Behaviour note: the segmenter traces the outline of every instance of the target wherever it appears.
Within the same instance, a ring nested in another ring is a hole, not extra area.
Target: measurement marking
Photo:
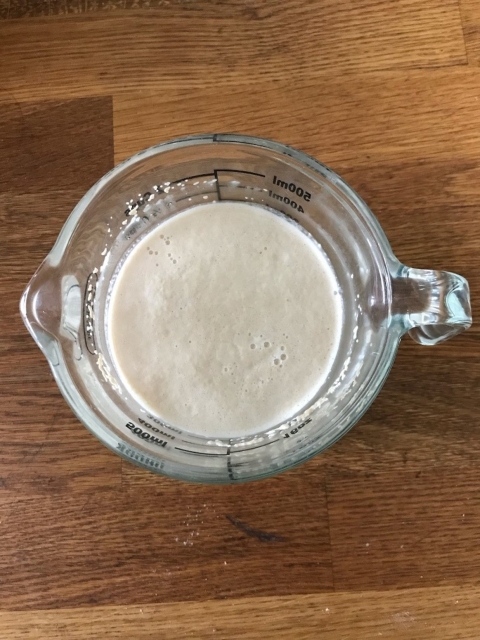
[[[190,193],[189,195],[184,196],[180,198],[176,198],[175,201],[177,203],[190,198],[191,200],[195,195],[194,193],[193,197]]]
[[[268,442],[264,444],[244,449],[240,449],[231,451],[230,446],[226,453],[210,453],[198,452],[178,447],[175,447],[175,449],[189,453],[194,455],[215,456],[228,456],[232,454],[247,452],[273,444],[279,440]]]
[[[230,455],[231,451],[231,447],[230,446],[227,450],[227,472],[230,480],[235,481],[236,479],[234,475],[233,470],[232,461]]]
[[[233,169],[229,169],[219,168],[214,171],[219,172],[238,173],[242,173],[251,175],[255,175],[263,178],[267,177],[263,174],[262,174],[255,172],[243,170]]]
[[[225,456],[229,454],[227,453],[211,453],[199,452],[181,448],[179,447],[175,447],[175,449],[194,455],[207,456]]]
[[[202,177],[206,177],[209,176],[214,177],[214,173],[204,173],[206,174],[201,174],[184,177],[178,180],[172,182],[174,183],[171,184],[177,184],[184,181]]]
[[[220,190],[220,186],[218,176],[218,170],[216,169],[215,168],[214,172],[216,183],[217,193],[218,201],[221,201],[222,199]]]
[[[253,191],[260,193],[264,193],[269,196],[269,191],[263,187],[257,186],[245,185],[241,184],[235,185],[232,186],[231,184],[227,182],[228,183],[220,183],[220,187],[225,188],[237,189],[241,189]]]
[[[198,198],[205,195],[217,195],[217,191],[213,191],[203,191],[196,193],[192,193],[182,197],[183,198],[177,198],[175,199],[175,203],[177,203],[189,198],[193,200],[195,198],[199,199]]]
[[[261,449],[261,447],[268,447],[269,444],[276,444],[274,443],[279,441],[277,440],[271,440],[271,442],[265,442],[265,444],[259,444],[258,447],[250,447],[247,449],[236,449],[231,453],[244,453],[248,451],[252,451],[255,449]]]

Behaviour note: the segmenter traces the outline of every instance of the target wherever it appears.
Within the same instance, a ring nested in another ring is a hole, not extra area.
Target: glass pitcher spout
[[[443,271],[414,269],[402,265],[398,273],[393,279],[393,316],[399,320],[403,326],[404,331],[409,333],[412,339],[423,345],[433,345],[448,339],[469,328],[472,322],[468,280],[457,274]]]
[[[62,309],[60,278],[59,271],[51,266],[48,257],[38,269],[30,281],[23,294],[20,301],[20,312],[24,323],[39,347],[49,361],[51,366],[55,366],[59,363],[58,340]]]

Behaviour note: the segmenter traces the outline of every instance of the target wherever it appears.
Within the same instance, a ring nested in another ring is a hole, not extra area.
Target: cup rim
[[[242,144],[250,146],[259,147],[285,155],[294,159],[316,172],[339,189],[355,206],[380,247],[388,267],[398,263],[385,233],[376,217],[365,202],[348,183],[348,182],[328,166],[309,155],[290,146],[266,138],[234,133],[206,133],[186,136],[173,139],[153,145],[130,156],[118,164],[100,178],[80,199],[68,217],[52,249],[49,254],[52,264],[56,264],[63,252],[65,241],[70,235],[84,211],[94,198],[109,182],[126,169],[145,159],[179,148],[204,144]]]

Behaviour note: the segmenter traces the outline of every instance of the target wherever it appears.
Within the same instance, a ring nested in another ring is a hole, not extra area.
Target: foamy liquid
[[[260,206],[233,202],[219,202],[195,206],[158,225],[137,244],[126,259],[114,283],[107,316],[107,328],[111,353],[118,375],[127,389],[147,411],[174,426],[208,437],[234,437],[255,434],[288,419],[304,407],[318,392],[330,371],[339,345],[343,311],[336,278],[328,260],[318,245],[288,219]]]

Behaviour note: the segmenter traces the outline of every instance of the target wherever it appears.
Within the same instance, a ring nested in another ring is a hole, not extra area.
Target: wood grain
[[[250,91],[260,91],[265,81],[316,80],[333,68],[339,73],[395,68],[434,67],[466,64],[466,54],[457,0],[398,0],[385,4],[362,0],[312,0],[288,0],[281,3],[258,0],[225,2],[205,1],[166,4],[153,11],[126,11],[102,12],[94,17],[89,13],[74,16],[5,21],[2,25],[0,87],[20,99],[109,94],[124,91],[139,96],[139,92],[149,88],[165,90],[206,86],[224,90],[247,85]]]
[[[475,317],[480,313],[479,251],[480,247],[480,12],[474,0],[419,0],[373,1],[289,0],[281,4],[257,0],[0,0],[0,241],[0,638],[7,640],[198,638],[369,640],[376,638],[420,640],[477,640],[480,627],[477,542],[480,529],[480,392],[480,331],[476,324],[466,333],[436,348],[424,348],[404,338],[387,382],[370,410],[353,430],[326,453],[278,477],[244,486],[203,487],[154,476],[112,455],[81,426],[62,399],[44,359],[22,325],[17,308],[22,290],[51,246],[76,200],[116,162],[160,140],[205,131],[235,131],[269,137],[295,146],[331,165],[364,197],[381,222],[398,257],[411,266],[454,270],[469,278]]]
[[[0,104],[0,137],[2,141],[2,161],[0,167],[0,182],[3,191],[12,194],[37,193],[45,191],[85,191],[102,175],[111,168],[113,159],[111,98],[88,98],[83,100],[49,101],[30,103],[12,103]]]
[[[476,491],[480,473],[474,468],[457,470],[444,468],[436,471],[420,470],[414,473],[396,469],[383,474],[369,473],[330,474],[328,481],[329,515],[332,541],[333,562],[336,588],[340,590],[373,589],[469,584],[478,585],[480,560],[476,552],[478,529],[480,525],[480,503]]]
[[[0,105],[0,136],[1,142],[0,181],[3,190],[0,196],[0,225],[9,232],[0,235],[0,296],[2,303],[0,318],[0,350],[2,357],[0,373],[0,499],[5,493],[9,496],[73,492],[79,490],[118,486],[120,481],[120,463],[98,444],[79,424],[63,400],[43,356],[26,332],[19,314],[20,296],[34,272],[51,248],[68,214],[86,189],[113,165],[111,100],[105,97],[72,101]],[[25,521],[22,528],[29,527]]]
[[[2,578],[0,585],[0,609],[49,608],[97,604],[124,604],[238,597],[313,593],[333,590],[333,584],[325,487],[323,476],[298,471],[261,483],[231,487],[202,487],[156,478],[114,490],[99,487],[98,491],[50,493],[38,497],[4,501],[2,509],[0,563]],[[34,520],[35,528],[27,527]]]
[[[345,78],[335,73],[325,75],[321,81],[303,81],[263,82],[261,88],[238,86],[228,90],[228,108],[219,100],[217,87],[148,91],[139,95],[122,93],[114,99],[115,153],[117,162],[144,147],[168,138],[211,130],[241,132],[277,139],[302,149],[340,170],[379,163],[415,161],[420,172],[424,162],[447,160],[458,163],[459,158],[476,158],[480,134],[478,128],[471,125],[480,118],[480,72],[475,69],[454,68],[428,71],[422,70],[372,73]],[[465,186],[472,192],[471,180],[464,177]],[[425,201],[431,194],[431,190],[421,194]]]
[[[39,2],[35,0],[1,0],[0,5],[0,19],[9,19],[44,16],[61,16],[71,14],[92,14],[101,11],[124,10],[153,10],[179,4],[188,7],[189,3],[194,10],[196,4],[190,0],[49,0],[45,2]]]
[[[326,640],[418,639],[427,640],[476,640],[478,636],[480,593],[479,587],[445,587],[439,588],[401,590],[392,592],[330,593],[290,597],[232,599],[227,601],[213,601],[198,603],[185,603],[64,609],[53,611],[0,612],[0,632],[7,638],[19,638],[27,640],[65,640],[98,640],[169,640],[173,638],[194,638],[200,640],[230,640],[235,637],[244,640],[256,640],[261,637],[270,640],[316,640],[320,637]]]
[[[459,5],[465,43],[468,63],[473,66],[479,66],[480,62],[480,8],[478,4],[475,0],[459,0]]]

